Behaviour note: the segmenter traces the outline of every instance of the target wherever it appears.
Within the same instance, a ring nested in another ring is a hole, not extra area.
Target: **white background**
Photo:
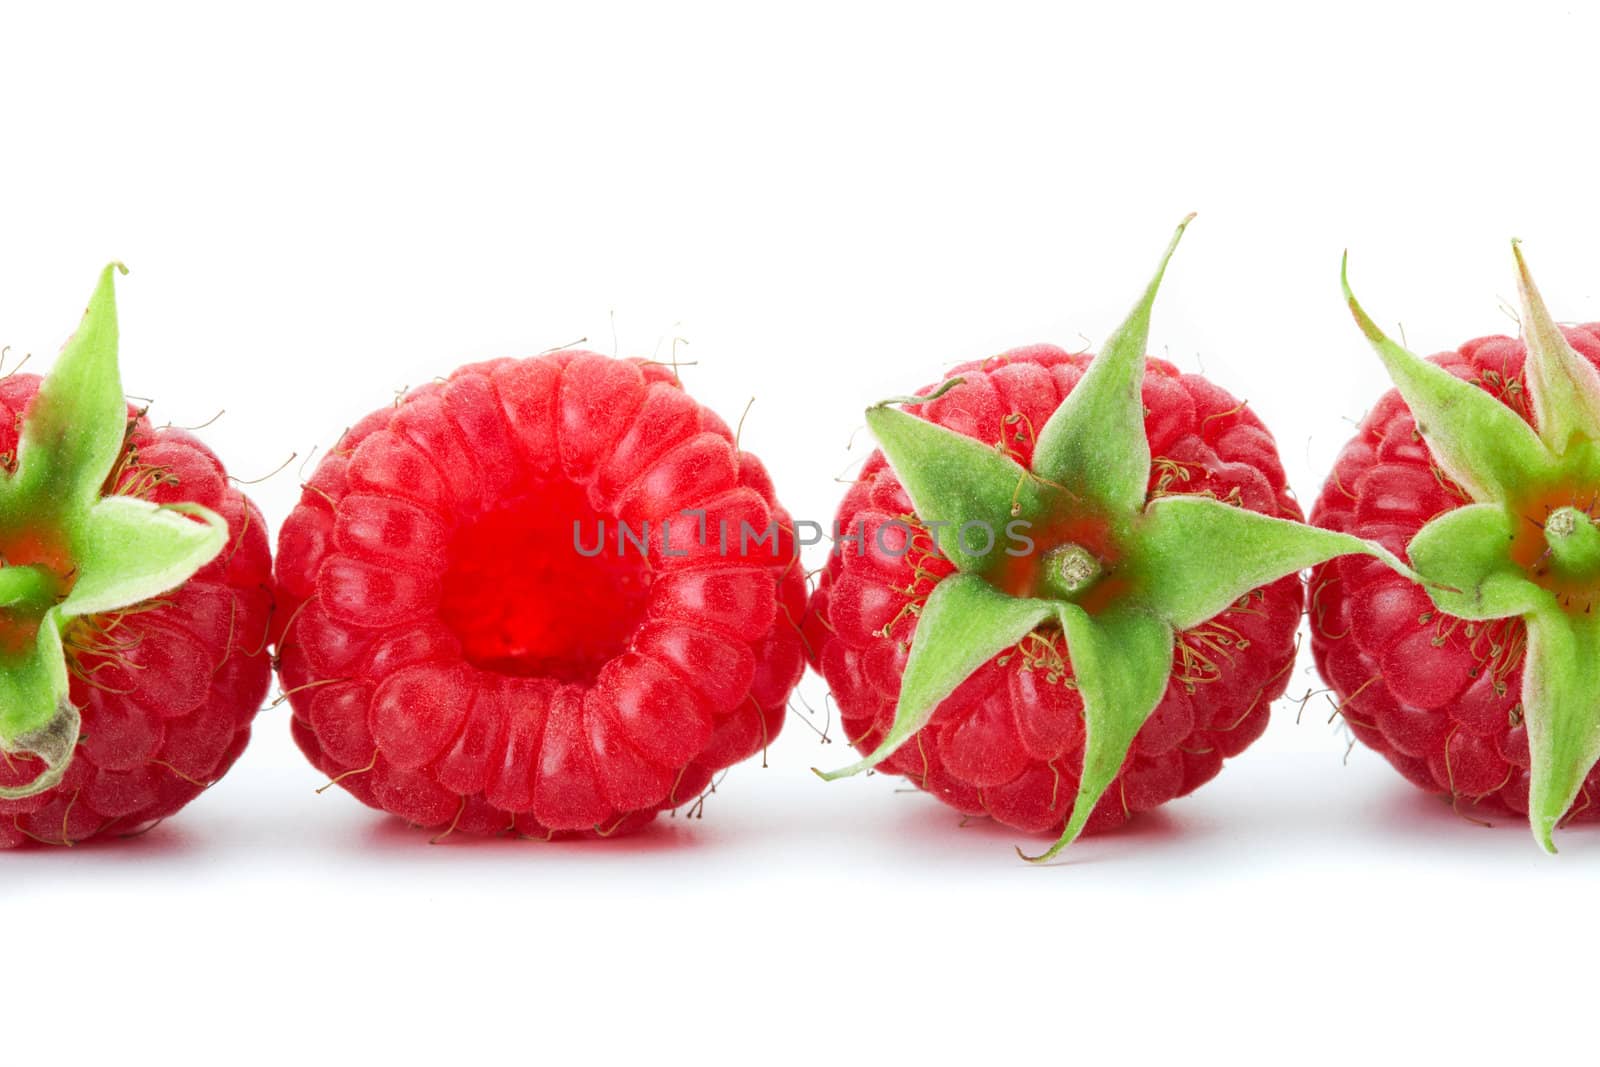
[[[126,386],[180,425],[227,414],[203,433],[242,479],[290,466],[255,492],[275,525],[293,503],[300,460],[395,392],[472,359],[532,353],[585,336],[597,350],[645,356],[684,336],[689,388],[731,421],[756,397],[743,433],[797,516],[830,518],[864,404],[932,380],[945,365],[1030,341],[1099,342],[1132,301],[1177,219],[1198,210],[1157,307],[1151,347],[1247,398],[1278,435],[1293,484],[1309,504],[1335,452],[1384,381],[1337,297],[1340,250],[1369,309],[1425,352],[1516,327],[1499,306],[1514,296],[1508,238],[1520,235],[1557,318],[1600,318],[1596,18],[1579,5],[1201,9],[1190,3],[948,13],[807,4],[779,10],[384,5],[363,10],[275,2],[245,9],[21,4],[0,9],[0,341],[46,365],[108,257],[133,268],[121,285]],[[768,760],[738,767],[696,821],[669,819],[636,839],[579,846],[454,840],[437,848],[320,784],[289,741],[286,707],[262,712],[255,743],[228,778],[169,824],[122,845],[0,855],[0,1044],[6,1063],[229,1059],[567,1063],[598,1056],[712,1063],[885,1055],[894,1060],[1263,1062],[1551,1050],[1593,1058],[1567,1027],[1592,1018],[1599,834],[1569,831],[1551,860],[1514,824],[1483,830],[1416,792],[1368,751],[1351,753],[1318,697],[1298,725],[1287,701],[1266,736],[1207,788],[1045,870],[1017,861],[1011,831],[969,824],[884,776],[823,786],[806,769],[846,757],[794,718]],[[1319,685],[1305,655],[1294,691]]]

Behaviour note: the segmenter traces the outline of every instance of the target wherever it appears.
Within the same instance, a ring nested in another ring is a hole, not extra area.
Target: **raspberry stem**
[[[1087,590],[1097,582],[1104,572],[1099,559],[1090,551],[1079,545],[1070,543],[1051,550],[1047,555],[1044,568],[1044,595],[1051,595],[1064,599],[1069,599]]]
[[[1587,577],[1600,575],[1600,532],[1588,514],[1574,507],[1561,507],[1551,513],[1544,525],[1544,535],[1556,567],[1566,575]]]

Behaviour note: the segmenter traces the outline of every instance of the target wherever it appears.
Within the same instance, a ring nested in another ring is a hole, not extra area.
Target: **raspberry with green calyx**
[[[1283,616],[1269,626],[1270,648],[1253,649],[1238,629],[1208,639],[1210,658],[1243,664],[1235,726],[1281,693],[1292,652],[1300,570],[1343,553],[1363,553],[1403,566],[1376,543],[1303,525],[1285,488],[1270,436],[1232,399],[1202,417],[1195,395],[1214,400],[1222,391],[1198,378],[1180,383],[1165,364],[1162,408],[1145,410],[1145,348],[1152,302],[1186,218],[1137,306],[1096,357],[1085,361],[1043,346],[1006,354],[972,374],[984,386],[960,408],[934,418],[941,395],[955,396],[962,379],[953,376],[935,392],[876,405],[866,415],[894,477],[880,486],[876,456],[863,472],[871,502],[848,499],[840,513],[880,515],[907,499],[911,527],[934,547],[901,578],[859,577],[869,567],[896,574],[894,561],[830,563],[808,619],[815,661],[834,685],[848,722],[879,699],[893,701],[892,720],[855,738],[864,759],[821,777],[833,780],[885,764],[926,787],[967,811],[971,786],[979,808],[1018,826],[1059,829],[1058,841],[1036,860],[1053,859],[1083,831],[1158,706],[1171,705],[1176,726],[1162,751],[1171,781],[1151,788],[1169,799],[1214,774],[1222,759],[1209,750],[1190,768],[1173,748],[1190,730],[1230,730],[1221,722],[1200,725],[1184,690],[1198,682],[1185,665],[1197,650],[1186,638],[1227,613]],[[1168,454],[1154,464],[1147,424],[1206,460],[1188,465]],[[975,433],[976,409],[987,403],[1005,412],[1001,441],[991,444]],[[1232,467],[1216,480],[1235,479],[1228,493],[1204,495],[1213,467]],[[941,730],[932,756],[909,743],[925,729]],[[1028,549],[1001,535],[1025,523]],[[1220,464],[1212,444],[1249,461]],[[983,689],[971,712],[958,691]],[[1271,610],[1253,612],[1245,601],[1259,593]],[[1261,588],[1288,579],[1292,596]],[[1203,433],[1237,430],[1226,443]],[[870,543],[856,550],[862,560],[878,552]],[[1073,753],[1082,753],[1078,767],[1062,766]]]
[[[80,738],[82,707],[71,697],[76,658],[70,651],[79,628],[176,589],[218,556],[229,540],[229,524],[214,511],[194,503],[162,503],[113,491],[123,470],[129,435],[136,427],[124,400],[117,360],[118,331],[112,281],[120,263],[105,267],[80,325],[25,406],[14,460],[0,477],[0,753],[43,765],[31,779],[0,784],[0,801],[20,801],[50,791],[69,773]]]
[[[1357,302],[1343,274],[1344,296],[1358,324],[1389,372],[1404,405],[1381,403],[1342,455],[1313,519],[1332,528],[1403,542],[1412,568],[1430,584],[1418,610],[1419,591],[1329,569],[1313,583],[1314,652],[1356,735],[1379,750],[1417,784],[1490,809],[1525,811],[1539,846],[1554,853],[1553,832],[1563,819],[1593,815],[1588,789],[1600,755],[1600,590],[1600,532],[1594,524],[1600,493],[1600,354],[1592,327],[1558,328],[1533,282],[1517,242],[1513,241],[1524,339],[1487,338],[1426,361],[1387,338]]]

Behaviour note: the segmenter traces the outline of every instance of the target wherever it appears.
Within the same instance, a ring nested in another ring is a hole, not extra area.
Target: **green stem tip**
[[[1549,515],[1544,525],[1544,536],[1552,557],[1558,568],[1567,573],[1589,575],[1600,571],[1600,531],[1588,514],[1574,507],[1558,508]]]
[[[1049,592],[1063,599],[1070,599],[1086,591],[1100,579],[1104,572],[1101,562],[1094,554],[1080,545],[1070,543],[1051,550],[1046,556],[1044,562],[1044,585]]]

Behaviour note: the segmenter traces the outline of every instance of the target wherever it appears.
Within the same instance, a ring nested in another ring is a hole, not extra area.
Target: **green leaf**
[[[0,669],[0,750],[8,754],[37,756],[47,768],[27,784],[0,788],[0,799],[15,799],[35,795],[55,786],[65,774],[77,742],[80,725],[79,713],[70,701],[69,680],[56,612],[52,610],[43,617],[34,644],[18,657],[8,658]]]
[[[1128,569],[1138,577],[1138,594],[1142,602],[1181,632],[1211,618],[1254,588],[1344,554],[1365,554],[1377,557],[1403,575],[1416,577],[1400,560],[1377,543],[1283,519],[1268,516],[1202,496],[1176,495],[1154,499],[1146,509],[1129,552]]]
[[[117,361],[118,328],[114,291],[114,272],[126,269],[114,262],[104,269],[77,331],[69,338],[27,412],[20,439],[17,473],[0,491],[7,510],[28,510],[61,515],[86,508],[98,497],[123,448],[127,413]]]
[[[1072,672],[1084,704],[1086,743],[1083,766],[1073,809],[1060,839],[1042,855],[1026,858],[1038,863],[1052,860],[1078,837],[1095,807],[1119,771],[1137,733],[1161,701],[1171,672],[1175,635],[1172,627],[1160,618],[1136,608],[1119,607],[1093,617],[1075,604],[1062,604],[1057,606],[1067,642]]]
[[[865,772],[887,758],[928,721],[938,706],[971,674],[998,653],[1018,642],[1052,614],[1054,607],[1050,602],[1006,596],[978,576],[956,573],[940,581],[928,598],[916,626],[891,729],[871,754],[850,766],[829,773],[817,772],[825,781]]]
[[[1006,547],[1005,526],[1015,516],[1037,516],[1051,490],[1010,457],[976,440],[891,407],[879,406],[867,410],[866,419],[895,473],[904,486],[920,521],[931,528],[942,553],[961,571],[985,570]],[[961,528],[971,522],[981,526],[968,532],[966,540],[977,552],[964,548]]]
[[[1523,708],[1531,754],[1529,821],[1536,840],[1547,852],[1554,853],[1553,830],[1580,794],[1586,776],[1600,758],[1600,615],[1568,615],[1552,603],[1526,617],[1528,639],[1523,671]]]
[[[1541,439],[1556,456],[1567,454],[1575,436],[1591,442],[1600,440],[1600,374],[1591,363],[1574,351],[1556,325],[1532,279],[1517,241],[1513,241],[1527,353],[1525,377]]]
[[[1383,362],[1416,420],[1417,427],[1444,471],[1478,501],[1514,499],[1529,486],[1547,482],[1555,474],[1556,461],[1531,428],[1507,406],[1483,390],[1410,353],[1389,339],[1365,313],[1349,288],[1346,261],[1340,276],[1345,298],[1356,321]]]
[[[1468,620],[1486,620],[1522,615],[1552,600],[1551,595],[1528,579],[1524,570],[1512,561],[1508,553],[1518,519],[1497,503],[1470,504],[1446,512],[1429,522],[1412,539],[1406,551],[1414,569],[1431,584],[1427,591],[1442,612]]]
[[[1145,503],[1151,460],[1145,429],[1141,393],[1151,309],[1165,269],[1192,215],[1180,223],[1141,299],[1093,360],[1081,380],[1039,432],[1033,463],[1034,470],[1050,482],[1070,485],[1113,514],[1133,512]]]
[[[74,586],[59,608],[64,618],[99,613],[136,604],[175,589],[219,554],[228,541],[228,525],[219,515],[197,505],[159,506],[144,500],[113,495],[97,501],[74,532],[72,551],[78,569]]]

